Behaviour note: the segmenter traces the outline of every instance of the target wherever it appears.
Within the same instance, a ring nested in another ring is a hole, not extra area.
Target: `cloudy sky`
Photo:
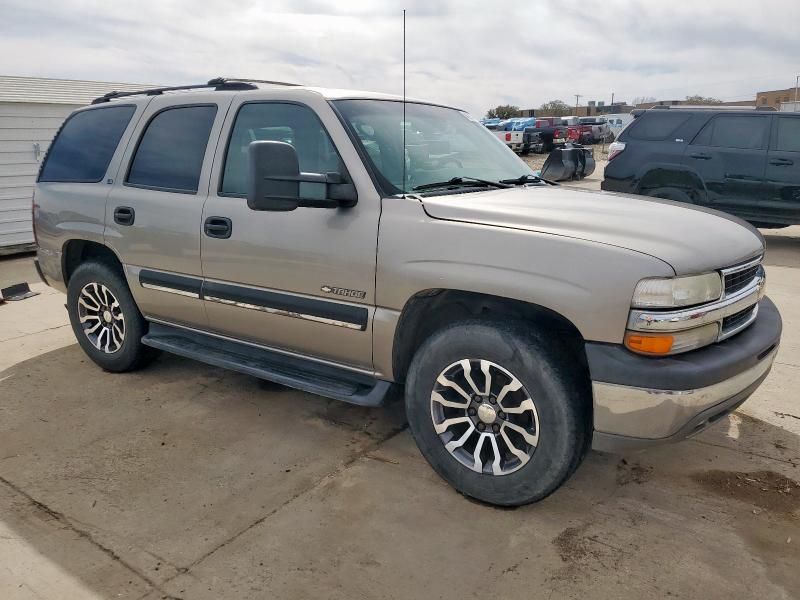
[[[342,87],[402,93],[402,9],[407,8],[407,94],[459,106],[479,116],[492,106],[508,103],[530,108],[557,97],[573,105],[577,93],[585,100],[631,99],[643,96],[671,99],[697,93],[727,100],[752,99],[757,90],[791,87],[800,71],[800,4],[797,0],[668,2],[609,0],[566,3],[556,0],[499,1],[413,0],[404,1],[323,0],[0,0],[0,74],[166,84],[195,83],[217,75],[283,80],[330,87]]]

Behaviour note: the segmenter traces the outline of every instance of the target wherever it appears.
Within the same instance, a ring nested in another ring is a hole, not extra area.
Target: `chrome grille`
[[[758,274],[761,267],[760,262],[749,263],[738,268],[736,267],[729,269],[723,270],[724,280],[724,287],[725,295],[729,296],[747,287],[754,279]]]

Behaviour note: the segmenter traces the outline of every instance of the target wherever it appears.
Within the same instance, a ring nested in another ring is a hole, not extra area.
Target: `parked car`
[[[605,115],[611,134],[613,134],[614,138],[618,137],[622,130],[635,119],[631,113],[615,113],[606,115]]]
[[[644,111],[609,147],[609,159],[601,189],[665,198],[717,209],[737,216],[761,227],[780,227],[800,223],[800,114],[753,110],[710,108],[699,109],[671,107]]]
[[[781,319],[773,303],[764,296],[763,239],[756,230],[713,212],[548,184],[474,120],[456,109],[378,94],[218,79],[205,85],[108,94],[68,117],[47,153],[35,190],[33,211],[38,247],[36,263],[44,282],[63,292],[75,337],[88,357],[106,371],[121,372],[143,367],[159,349],[345,402],[377,407],[402,390],[410,430],[421,452],[437,473],[465,495],[505,506],[540,500],[555,490],[575,471],[589,448],[626,449],[679,439],[696,432],[743,402],[768,375],[780,342]]]
[[[556,117],[545,117],[535,119],[534,126],[525,128],[522,142],[522,153],[526,154],[531,151],[536,152],[550,152],[554,148],[567,142],[569,133],[568,128],[560,124],[560,118]]]
[[[524,144],[524,130],[515,128],[518,122],[525,119],[514,118],[501,120],[496,123],[483,125],[488,129],[494,132],[495,136],[503,142],[509,148],[516,152],[523,152]]]
[[[581,117],[579,121],[582,127],[589,127],[588,133],[591,137],[591,143],[598,143],[609,138],[610,130],[609,126],[605,118],[601,117]]]

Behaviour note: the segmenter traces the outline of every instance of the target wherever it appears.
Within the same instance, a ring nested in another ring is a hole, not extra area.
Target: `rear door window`
[[[760,149],[764,148],[769,125],[769,117],[765,116],[733,115],[716,116],[703,129],[693,142],[694,145],[743,149]]]
[[[637,119],[628,131],[628,137],[637,140],[656,141],[668,139],[679,127],[688,121],[692,115],[685,113],[656,110],[654,111],[648,111]]]
[[[197,193],[201,170],[211,129],[213,125],[217,110],[217,105],[198,105],[173,107],[162,110],[155,115],[148,124],[141,138],[131,163],[126,183],[130,185],[152,189],[190,193]]]
[[[98,182],[102,180],[122,136],[135,111],[135,106],[130,105],[97,108],[79,112],[74,114],[66,120],[48,152],[38,181],[45,182]]]
[[[775,150],[795,152],[800,152],[800,118],[796,117],[778,117],[777,132],[777,136],[773,145]]]

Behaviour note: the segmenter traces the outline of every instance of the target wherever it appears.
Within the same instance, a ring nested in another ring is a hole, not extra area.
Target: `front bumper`
[[[619,345],[588,343],[586,347],[594,396],[594,427],[593,448],[604,451],[622,451],[682,439],[697,432],[734,409],[747,399],[768,375],[778,350],[782,327],[781,319],[776,307],[767,297],[759,302],[758,317],[751,326],[726,341],[684,354],[658,358],[635,355]]]

